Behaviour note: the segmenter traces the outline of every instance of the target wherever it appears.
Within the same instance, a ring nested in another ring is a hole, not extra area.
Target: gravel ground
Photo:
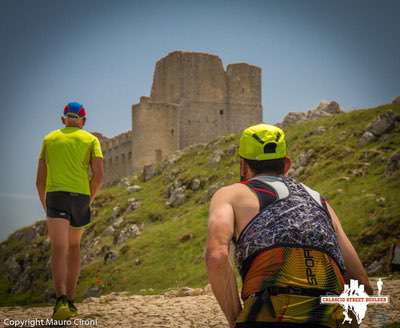
[[[229,327],[213,295],[200,289],[188,289],[178,292],[172,292],[168,294],[151,296],[129,295],[125,293],[113,293],[96,298],[87,299],[77,305],[81,314],[73,324],[72,327],[107,327],[168,328],[204,328],[208,327],[219,328]],[[366,317],[363,321],[361,328],[378,328],[390,323],[400,321],[400,280],[385,279],[382,295],[390,295],[390,304],[369,305]],[[6,327],[7,319],[19,320],[28,319],[45,319],[51,317],[52,307],[36,307],[32,308],[16,307],[2,307],[0,311],[0,327]],[[31,321],[29,327],[44,327]],[[376,279],[371,278],[372,285],[376,286]]]

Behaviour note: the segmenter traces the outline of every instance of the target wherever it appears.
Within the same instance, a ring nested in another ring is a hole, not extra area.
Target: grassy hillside
[[[141,191],[129,192],[125,183],[103,190],[94,204],[93,224],[87,229],[82,248],[84,263],[78,289],[78,298],[113,291],[125,291],[148,294],[156,293],[183,286],[202,287],[208,283],[203,258],[206,233],[208,202],[211,195],[220,186],[237,182],[239,175],[238,156],[236,150],[239,136],[231,135],[216,140],[206,145],[195,145],[175,154],[156,167],[156,175],[144,183],[142,177],[132,176],[128,178],[130,185],[141,185]],[[367,265],[387,254],[389,248],[400,235],[400,169],[388,178],[384,173],[390,157],[400,150],[400,126],[363,147],[359,146],[359,138],[368,125],[377,115],[390,109],[400,116],[400,105],[391,104],[371,109],[354,111],[320,119],[295,123],[285,128],[289,152],[294,164],[296,177],[328,198],[341,220],[346,231],[355,245],[363,261]],[[33,227],[26,227],[16,232],[0,245],[0,258],[3,264],[0,269],[0,305],[45,302],[51,295],[51,285],[48,267],[49,249],[43,222],[39,222]],[[174,208],[166,203],[171,193],[177,193],[176,188],[185,197]],[[123,232],[134,225],[140,230],[140,234],[133,233],[123,242],[116,241]],[[114,223],[116,231],[105,231]],[[200,183],[199,189],[192,186]],[[139,207],[132,209],[132,203]],[[304,168],[299,170],[302,163]]]

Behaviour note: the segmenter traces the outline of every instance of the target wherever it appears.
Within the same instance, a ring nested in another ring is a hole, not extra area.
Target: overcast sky
[[[317,106],[321,99],[337,100],[344,110],[369,107],[389,102],[400,93],[399,83],[400,69],[400,1],[281,1],[148,1],[0,0],[0,72],[2,78],[0,92],[2,119],[0,133],[1,168],[0,181],[0,240],[18,227],[28,224],[43,216],[34,189],[36,162],[42,138],[48,131],[60,127],[60,114],[66,102],[73,101],[83,102],[89,113],[87,129],[112,136],[130,129],[130,107],[143,95],[149,95],[155,62],[172,51],[181,50],[208,52],[219,56],[225,65],[237,62],[245,62],[262,67],[263,118],[265,122],[274,123],[280,121],[288,111],[304,111]]]

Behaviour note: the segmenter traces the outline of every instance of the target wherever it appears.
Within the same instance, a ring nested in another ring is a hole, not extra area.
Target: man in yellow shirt
[[[103,175],[103,157],[100,144],[97,137],[83,129],[86,119],[86,111],[81,104],[74,102],[65,106],[62,121],[64,128],[55,130],[47,134],[43,141],[38,164],[36,185],[41,203],[46,212],[48,233],[51,243],[52,258],[51,263],[52,273],[57,299],[53,314],[53,318],[57,320],[63,320],[79,314],[73,302],[76,286],[80,271],[80,242],[84,227],[90,223],[90,205],[101,187]],[[89,166],[91,170],[91,179],[89,175]]]

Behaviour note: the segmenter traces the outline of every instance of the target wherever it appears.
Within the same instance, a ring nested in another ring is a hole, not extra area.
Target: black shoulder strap
[[[247,180],[241,181],[241,183],[246,185],[253,190],[256,194],[259,200],[260,210],[260,212],[278,199],[278,196],[275,190],[270,186],[266,184],[259,180],[254,179],[252,180]]]

